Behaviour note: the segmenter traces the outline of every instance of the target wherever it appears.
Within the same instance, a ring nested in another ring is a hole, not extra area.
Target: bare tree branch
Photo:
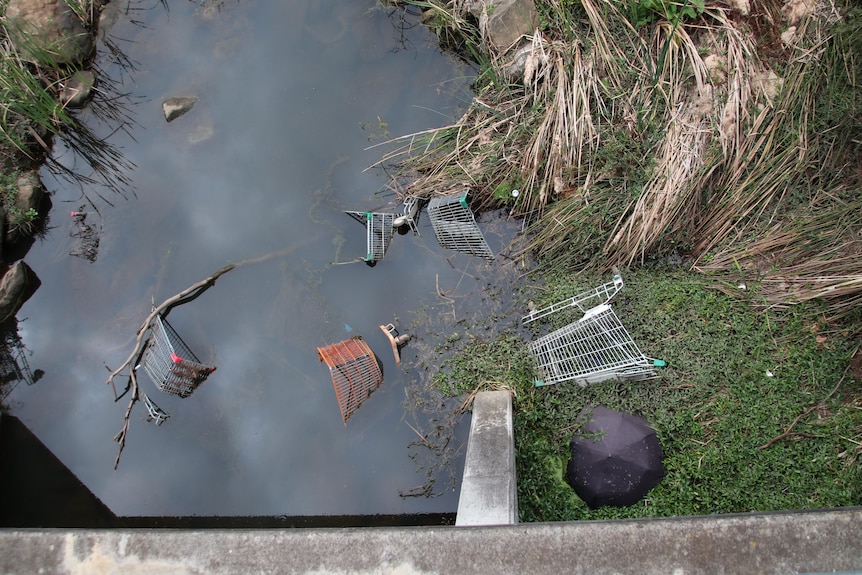
[[[174,307],[190,302],[215,285],[216,280],[226,273],[243,266],[260,263],[288,255],[301,246],[311,242],[313,238],[308,238],[284,249],[256,257],[228,264],[206,278],[190,286],[184,290],[170,297],[157,306],[153,305],[152,310],[138,329],[134,347],[126,360],[108,376],[106,384],[111,385],[114,392],[115,402],[127,393],[131,392],[129,403],[125,411],[123,425],[120,431],[115,435],[114,440],[119,444],[114,469],[118,468],[120,458],[126,443],[126,438],[130,425],[131,414],[134,406],[140,399],[135,367],[145,348],[147,342],[145,335],[150,325],[158,315],[164,312],[165,316]],[[118,395],[114,379],[127,369],[129,376],[129,384],[122,394]]]

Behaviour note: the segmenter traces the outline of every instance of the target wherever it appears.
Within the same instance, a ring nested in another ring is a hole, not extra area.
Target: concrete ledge
[[[478,392],[473,403],[473,412],[456,518],[456,526],[479,525],[508,525],[517,523],[517,491],[511,394],[507,391]]]
[[[481,574],[658,574],[665,575],[736,574],[845,573],[862,572],[862,508],[840,510],[628,521],[526,524],[492,527],[448,527],[198,531],[176,530],[84,530],[0,531],[0,572],[7,574],[73,574],[146,573],[150,574],[323,573],[394,573],[406,575],[417,573]]]

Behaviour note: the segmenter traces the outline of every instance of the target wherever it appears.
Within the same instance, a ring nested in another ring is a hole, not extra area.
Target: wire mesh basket
[[[640,350],[608,302],[623,286],[622,277],[615,276],[614,281],[560,303],[533,312],[524,318],[524,324],[568,307],[576,307],[582,310],[586,302],[605,300],[599,304],[586,310],[580,319],[539,338],[529,344],[530,351],[536,357],[540,374],[536,386],[548,385],[573,380],[582,386],[609,380],[627,380],[632,381],[653,379],[659,376],[655,368],[665,365],[663,361],[647,357]]]
[[[438,241],[442,247],[483,258],[493,260],[494,256],[475,220],[474,216],[467,203],[468,190],[451,195],[435,197],[430,200],[427,209],[428,215]]]
[[[382,384],[383,379],[382,372],[376,357],[368,345],[359,335],[346,340],[317,349],[319,360],[326,363],[329,368],[342,418],[345,424],[366,399]]]
[[[344,212],[349,215],[366,227],[366,255],[363,259],[366,263],[373,265],[384,258],[385,254],[388,249],[392,239],[394,230],[394,224],[397,214],[389,213],[361,212],[348,211]]]
[[[149,398],[146,393],[141,392],[142,398],[148,414],[147,417],[147,422],[155,422],[157,426],[159,426],[170,418],[170,415]]]
[[[150,337],[141,363],[150,378],[160,390],[185,398],[191,395],[208,377],[217,368],[213,366],[203,365],[164,317],[158,314],[150,325]]]

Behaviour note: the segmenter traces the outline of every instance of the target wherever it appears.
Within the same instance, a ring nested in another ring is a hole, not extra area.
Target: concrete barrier
[[[488,391],[478,393],[473,402],[473,411],[456,518],[456,526],[481,525],[504,525],[517,523],[517,491],[511,393],[507,391]]]
[[[445,573],[455,575],[557,574],[586,575],[618,574],[659,575],[754,575],[802,573],[862,573],[861,510],[857,508],[825,511],[620,521],[592,521],[504,526],[253,530],[10,530],[0,531],[0,574],[79,574],[93,575],[135,573],[183,575],[262,574],[419,574]]]

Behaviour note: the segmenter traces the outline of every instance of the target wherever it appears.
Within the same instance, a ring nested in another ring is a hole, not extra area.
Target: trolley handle
[[[590,291],[584,292],[561,302],[558,302],[541,309],[532,310],[522,318],[522,324],[525,325],[534,321],[548,316],[559,311],[573,307],[577,307],[582,313],[586,314],[592,309],[599,306],[608,304],[613,297],[625,286],[621,275],[617,272],[613,277],[612,281],[597,287]],[[599,300],[600,303],[588,307],[584,305],[591,300]]]

